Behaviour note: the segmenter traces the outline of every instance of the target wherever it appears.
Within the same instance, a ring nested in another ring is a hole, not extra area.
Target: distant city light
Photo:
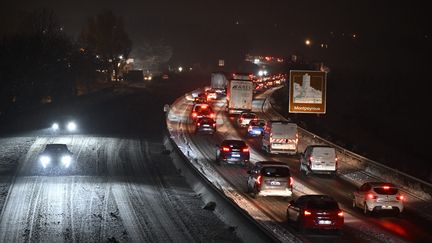
[[[178,71],[181,72],[183,71],[183,69],[180,65],[180,67],[178,67]]]
[[[308,39],[306,39],[305,42],[306,45],[309,46],[311,45],[311,41]]]
[[[255,58],[254,61],[255,64],[257,64],[261,61],[257,58]]]
[[[122,60],[123,59],[123,55],[119,55],[119,59]]]

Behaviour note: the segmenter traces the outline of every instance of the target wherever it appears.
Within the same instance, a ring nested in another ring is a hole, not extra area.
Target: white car
[[[309,145],[301,155],[300,158],[300,171],[307,175],[310,173],[331,174],[336,174],[338,165],[337,163],[338,159],[335,148],[329,146],[323,145]]]
[[[251,112],[242,112],[239,116],[237,121],[239,126],[241,127],[245,127],[249,125],[250,121],[254,120],[258,120],[258,116],[255,113]]]
[[[365,215],[371,212],[380,211],[392,211],[398,214],[403,212],[404,206],[404,196],[400,192],[397,186],[391,183],[383,182],[367,182],[358,188],[353,194],[353,208],[358,207],[362,209]]]

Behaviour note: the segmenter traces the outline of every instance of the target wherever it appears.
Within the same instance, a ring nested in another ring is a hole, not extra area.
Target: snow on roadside
[[[10,184],[12,183],[13,177],[19,161],[22,155],[28,150],[35,140],[35,137],[15,137],[13,138],[1,138],[0,141],[0,209],[2,210],[7,196],[9,191]],[[1,212],[0,210],[0,216]]]

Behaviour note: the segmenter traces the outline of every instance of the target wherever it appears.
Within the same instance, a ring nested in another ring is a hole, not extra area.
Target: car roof
[[[397,186],[392,183],[386,182],[366,182],[369,184],[373,187],[375,187],[388,186],[397,188]]]
[[[274,166],[289,167],[288,168],[290,167],[286,164],[282,162],[274,161],[260,161],[258,162],[257,163],[256,161],[255,166],[263,167]]]
[[[334,147],[327,145],[315,144],[317,145],[308,145],[308,147],[317,148],[315,147],[329,148],[333,148],[334,150]]]

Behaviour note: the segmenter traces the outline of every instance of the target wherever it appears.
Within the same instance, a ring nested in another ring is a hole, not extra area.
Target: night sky
[[[112,10],[115,14],[124,18],[126,29],[135,46],[139,46],[142,41],[163,41],[174,47],[174,53],[185,58],[193,59],[212,58],[217,53],[232,52],[239,46],[243,46],[245,51],[255,54],[268,54],[284,56],[303,47],[303,39],[310,38],[319,42],[327,40],[331,35],[356,34],[361,37],[395,40],[395,36],[411,36],[418,39],[432,37],[432,32],[430,28],[431,19],[424,4],[407,2],[403,4],[393,1],[345,1],[341,0],[331,1],[318,0],[312,1],[224,1],[141,1],[137,0],[129,1],[81,1],[62,1],[50,0],[32,1],[19,0],[11,2],[4,3],[1,12],[2,32],[14,31],[13,19],[24,11],[42,8],[46,8],[54,10],[69,35],[76,37],[90,16],[94,16],[104,10]],[[235,44],[232,50],[226,47],[231,43]]]

